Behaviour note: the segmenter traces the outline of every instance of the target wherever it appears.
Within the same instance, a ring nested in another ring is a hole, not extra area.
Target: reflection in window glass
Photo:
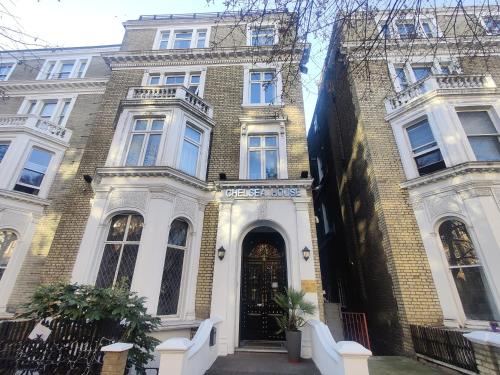
[[[469,112],[458,112],[458,116],[467,135],[471,147],[478,161],[500,161],[500,133],[496,128],[492,120],[487,111],[471,111]]]
[[[17,236],[14,232],[7,230],[1,230],[0,233],[0,280],[1,280],[11,258],[17,241]]]
[[[35,148],[33,148],[27,161],[21,173],[18,181],[13,190],[35,195],[38,195],[41,184],[53,154],[47,151]]]
[[[407,132],[415,162],[419,173],[421,175],[429,174],[438,170],[446,168],[442,155],[433,134],[429,124],[427,120],[424,120],[416,124],[407,128]]]
[[[0,162],[2,161],[8,149],[10,143],[8,142],[1,141],[0,144]]]
[[[195,176],[197,171],[198,161],[201,144],[201,132],[200,132],[189,125],[186,125],[184,138],[181,156],[180,165],[180,170],[181,170],[188,174]]]
[[[253,135],[248,137],[248,179],[274,179],[278,178],[278,141],[276,135],[268,136],[257,136]]]
[[[158,157],[165,119],[163,118],[147,118],[143,119],[136,119],[133,126],[132,135],[125,163],[126,166],[151,166],[156,165],[157,157]]]
[[[489,294],[488,285],[486,278],[465,224],[457,220],[447,220],[440,225],[439,229],[439,233],[448,263],[449,268],[454,280],[466,317],[473,320],[485,320],[490,321],[499,319],[499,317]]]

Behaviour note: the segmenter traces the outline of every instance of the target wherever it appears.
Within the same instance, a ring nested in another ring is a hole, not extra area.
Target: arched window
[[[119,283],[124,286],[130,288],[143,227],[143,217],[138,214],[120,214],[112,218],[96,282],[96,287],[111,287]]]
[[[163,270],[161,286],[157,314],[160,315],[172,315],[177,314],[182,273],[184,256],[187,244],[187,237],[189,224],[181,219],[177,219],[172,222],[169,234],[168,243]]]
[[[442,223],[439,228],[439,233],[445,252],[448,262],[449,268],[454,280],[466,317],[473,320],[495,320],[494,308],[488,296],[488,285],[481,265],[466,227],[464,223],[458,220],[451,219]]]
[[[14,232],[7,230],[1,230],[0,233],[0,280],[1,280],[9,261],[12,256],[13,251],[17,240],[17,236]]]

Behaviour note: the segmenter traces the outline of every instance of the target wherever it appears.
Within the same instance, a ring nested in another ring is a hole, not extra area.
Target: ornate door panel
[[[278,328],[275,317],[282,316],[283,312],[276,304],[273,300],[274,296],[277,292],[283,292],[286,287],[286,268],[284,250],[272,245],[268,243],[260,242],[243,255],[242,274],[241,304],[240,309],[241,313],[240,318],[240,340],[284,340],[284,334],[277,334]]]

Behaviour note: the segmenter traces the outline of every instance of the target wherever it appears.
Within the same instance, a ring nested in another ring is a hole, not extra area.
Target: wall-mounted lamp
[[[224,247],[221,246],[217,251],[219,259],[222,261],[225,256],[226,251]]]
[[[306,245],[302,250],[303,257],[305,261],[309,261],[308,260],[310,257],[310,252],[311,252],[309,248]]]
[[[227,178],[226,173],[221,173],[223,172],[219,173],[219,180],[227,180]]]
[[[92,176],[91,176],[87,174],[86,174],[82,176],[84,177],[82,178],[86,181],[85,182],[89,184],[92,183],[93,179]]]
[[[300,177],[303,179],[304,179],[308,178],[309,174],[309,172],[307,171],[301,171],[301,173]]]

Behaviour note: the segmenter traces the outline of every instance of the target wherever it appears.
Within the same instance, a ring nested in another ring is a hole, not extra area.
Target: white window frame
[[[486,35],[493,36],[499,36],[500,34],[500,29],[498,33],[494,33],[489,30],[486,24],[486,20],[484,19],[491,18],[489,17],[500,19],[500,12],[499,12],[494,11],[489,14],[485,14],[477,15],[480,21],[481,25],[485,31]]]
[[[196,95],[203,99],[205,84],[207,68],[206,66],[193,66],[191,67],[186,67],[181,69],[175,68],[171,68],[151,69],[144,74],[142,82],[142,86],[161,86],[166,85],[166,76],[177,75],[184,75],[184,82],[182,85],[187,88],[189,87],[189,83],[191,75],[200,75],[200,82],[198,86],[198,92]],[[150,77],[153,75],[159,75],[160,79],[159,84],[155,85],[150,84]]]
[[[205,142],[206,135],[202,128],[198,127],[196,123],[194,123],[188,119],[189,120],[184,121],[184,127],[183,125],[182,135],[179,141],[180,147],[178,155],[177,165],[177,169],[182,172],[188,175],[199,178],[201,162],[202,158],[203,146]],[[191,174],[181,169],[182,155],[184,144],[184,142],[187,142],[198,147],[198,155],[196,163],[195,173]],[[200,133],[200,140],[198,143],[192,139],[186,138],[185,132],[188,127]]]
[[[261,63],[257,63],[255,64],[244,64],[244,70],[243,101],[242,106],[247,107],[265,107],[280,106],[284,104],[282,98],[283,86],[281,70],[281,66],[272,65]],[[250,92],[251,88],[251,84],[250,80],[252,71],[274,71],[275,75],[275,79],[276,99],[275,103],[251,103],[251,96]]]
[[[153,135],[160,135],[160,142],[158,147],[158,151],[154,164],[150,166],[158,166],[159,157],[161,149],[161,145],[164,144],[164,139],[167,125],[165,116],[138,116],[133,119],[132,124],[130,128],[130,135],[128,141],[128,146],[126,151],[124,155],[123,166],[128,167],[139,167],[144,166],[144,160],[150,136]],[[143,134],[144,138],[141,145],[141,149],[139,154],[138,165],[125,165],[132,143],[133,135]],[[147,120],[147,125],[146,130],[135,130],[134,128],[137,120]],[[158,120],[163,119],[163,126],[162,130],[152,130],[152,124],[153,120]]]
[[[65,57],[61,57],[52,59],[47,57],[36,79],[39,80],[58,80],[77,79],[81,79],[85,78],[85,76],[91,63],[92,56],[69,56]],[[68,78],[59,79],[55,76],[59,73],[62,66],[66,61],[74,61],[74,64]],[[86,65],[82,72],[81,77],[78,77],[78,74],[81,63],[85,61]],[[49,66],[53,63],[55,64],[52,70],[49,73]],[[49,77],[46,76],[50,73]]]
[[[11,66],[7,74],[6,75],[5,79],[0,79],[0,82],[8,81],[10,77],[15,69],[17,65],[17,61],[10,61],[6,60],[8,61],[0,61],[0,65],[11,65]]]
[[[458,115],[458,112],[487,112],[488,115],[494,126],[497,131],[497,137],[500,143],[500,117],[494,107],[486,105],[480,106],[468,106],[456,105],[455,107],[454,116],[456,117],[456,121],[460,129],[463,134],[463,138],[465,141],[465,146],[468,156],[469,160],[477,161],[477,158],[469,140],[469,135],[466,133],[462,123]],[[488,134],[484,135],[493,137],[495,134]],[[478,136],[482,136],[478,134],[475,134],[471,137]]]
[[[284,179],[288,179],[288,167],[285,122],[285,119],[269,120],[265,120],[246,118],[241,118],[240,121],[241,125],[240,132],[240,153],[239,176],[239,180],[247,180],[249,175],[249,159],[248,155],[249,151],[248,141],[248,137],[254,135],[278,135],[278,175],[276,180]]]
[[[35,96],[31,96],[25,97],[25,99],[18,110],[18,114],[28,115],[29,110],[32,102],[36,102],[36,103],[32,110],[33,111],[33,115],[39,117],[40,112],[45,102],[56,101],[57,103],[53,113],[49,120],[58,126],[65,127],[74,107],[78,94],[69,94],[67,95],[53,95]],[[65,115],[63,120],[59,124],[60,116],[64,108],[64,103],[69,100],[69,106],[67,107]]]
[[[260,178],[256,178],[259,180],[273,180],[278,179],[279,173],[280,160],[279,153],[279,135],[274,133],[262,134],[257,134],[253,133],[247,135],[247,139],[255,137],[260,139],[259,146],[251,146],[249,143],[247,146],[247,152],[260,152],[260,161],[261,167],[260,171],[261,173]],[[267,178],[266,175],[266,151],[276,151],[277,161],[277,175],[275,179]],[[268,137],[272,137],[276,138],[276,146],[265,146],[265,139]],[[247,155],[247,160],[248,164],[247,168],[248,172],[247,179],[251,179],[249,174],[250,172],[250,159]]]
[[[268,29],[272,28],[274,30],[273,37],[274,35],[274,40],[273,45],[274,45],[278,44],[279,40],[278,30],[275,23],[263,23],[261,24],[253,23],[247,25],[246,33],[247,45],[247,46],[260,47],[272,47],[272,45],[259,45],[253,46],[252,42],[253,36],[253,30],[258,29]]]
[[[388,25],[388,30],[386,31],[391,39],[398,39],[403,41],[408,40],[412,40],[412,38],[401,38],[397,25],[401,23],[410,23],[414,24],[415,28],[416,37],[425,39],[430,38],[425,31],[423,24],[426,23],[430,25],[433,36],[431,38],[436,38],[444,36],[438,24],[435,16],[431,15],[426,15],[420,14],[418,17],[418,23],[415,22],[415,15],[410,13],[404,17],[392,19]],[[376,19],[378,31],[382,34],[383,32],[383,28],[387,21],[387,15],[381,14]]]
[[[210,39],[211,28],[210,25],[202,25],[190,26],[186,25],[185,27],[181,27],[159,28],[156,33],[153,45],[153,50],[167,50],[174,49],[175,33],[176,32],[188,31],[192,32],[192,36],[189,49],[197,49],[198,33],[201,32],[206,32],[205,44],[203,48],[208,48]],[[170,33],[167,44],[167,48],[160,49],[160,45],[162,38],[162,33],[166,32]]]

